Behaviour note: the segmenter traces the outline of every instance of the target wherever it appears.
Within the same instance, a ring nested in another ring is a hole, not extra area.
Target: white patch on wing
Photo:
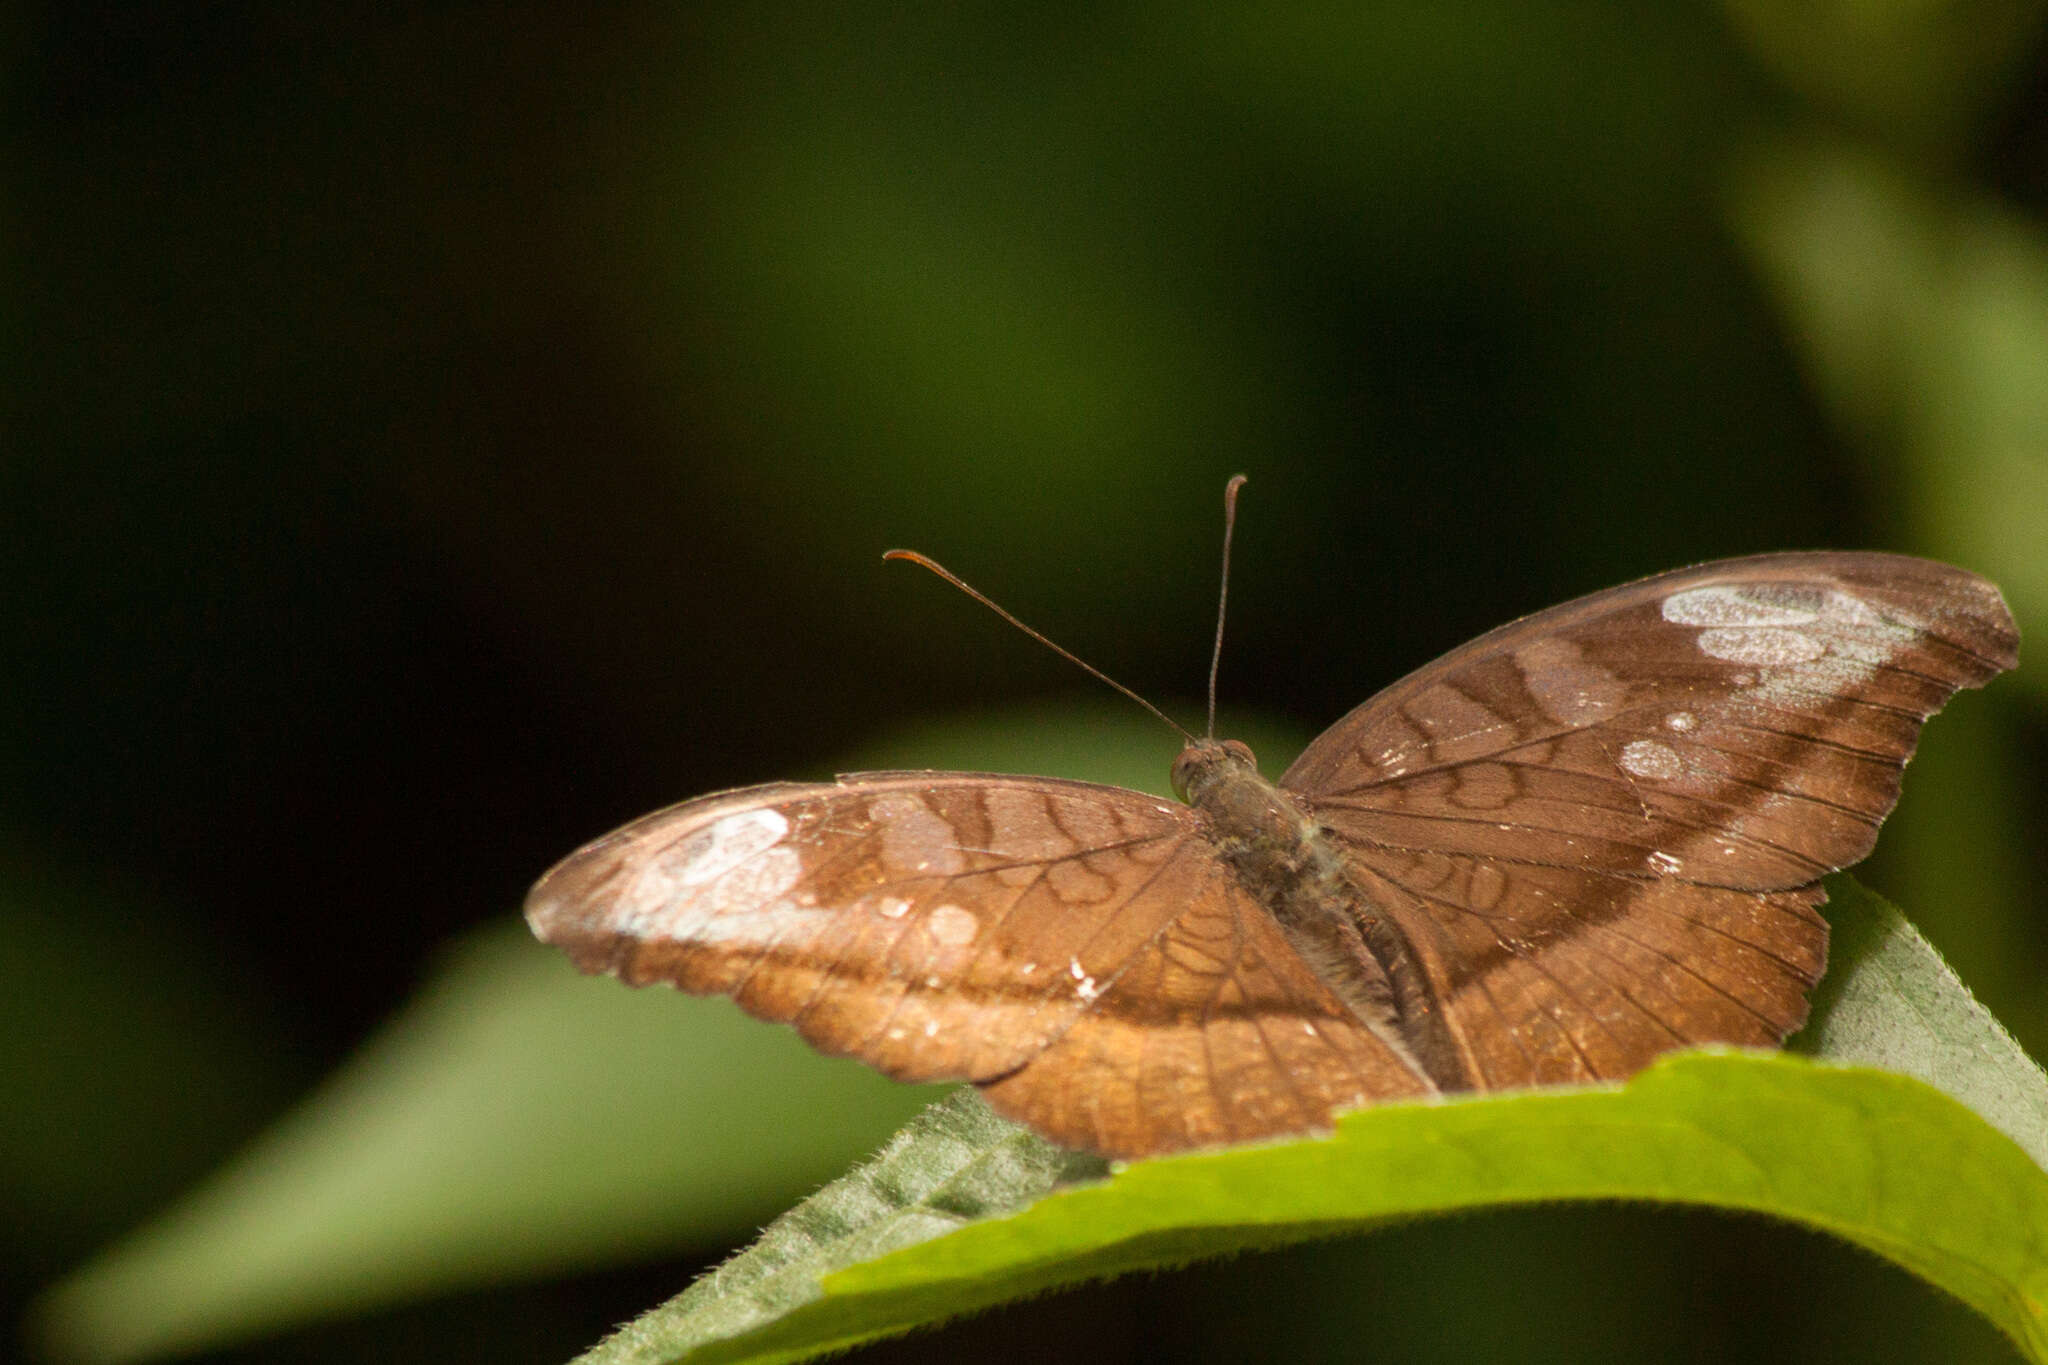
[[[802,877],[802,861],[794,849],[773,845],[756,852],[708,882],[686,880],[684,875],[694,864],[672,869],[661,859],[650,860],[618,902],[617,928],[628,935],[704,943],[765,944],[791,930],[815,924],[818,912],[801,906],[788,894]]]
[[[1625,745],[1620,753],[1619,764],[1628,773],[1645,779],[1666,780],[1679,776],[1685,768],[1677,752],[1666,745],[1654,740],[1636,740]]]
[[[1683,733],[1693,730],[1697,724],[1697,719],[1691,712],[1679,711],[1666,716],[1664,723],[1666,727],[1676,732]]]
[[[1806,631],[1777,627],[1724,627],[1702,630],[1696,642],[1703,653],[1728,662],[1760,666],[1784,666],[1808,662],[1826,653],[1827,645]]]
[[[1883,615],[1862,600],[1837,590],[1829,590],[1820,618],[1825,622],[1841,627],[1860,629],[1883,629],[1890,626]]]
[[[1664,600],[1660,609],[1664,619],[1680,625],[1723,627],[1755,627],[1804,625],[1814,621],[1819,613],[1792,594],[1773,594],[1765,584],[1751,587],[1711,586],[1681,591]]]
[[[767,850],[723,876],[708,889],[707,898],[720,914],[766,903],[782,901],[802,875],[801,859],[795,850],[787,847],[776,847]]]
[[[1673,594],[1660,605],[1664,618],[1677,624],[1704,627],[1696,638],[1699,649],[1709,657],[1762,671],[1730,673],[1729,681],[1754,699],[1775,706],[1810,706],[1812,698],[1840,696],[1862,683],[1920,635],[1921,624],[1889,615],[1868,602],[1840,589],[1798,583],[1706,586]],[[1681,730],[1674,717],[1666,723]]]
[[[675,881],[682,886],[702,885],[719,877],[746,860],[782,842],[790,826],[785,816],[772,809],[752,809],[725,816],[693,834],[660,860],[672,868]]]
[[[1803,696],[1839,695],[1855,687],[1907,647],[1922,633],[1918,623],[1889,618],[1862,600],[1837,590],[1827,593],[1815,630],[1826,638],[1827,656],[1766,674],[1751,695],[1773,705],[1797,704]]]
[[[1660,876],[1674,875],[1682,869],[1682,863],[1679,858],[1667,852],[1659,851],[1651,854],[1647,860],[1647,864],[1654,873]]]

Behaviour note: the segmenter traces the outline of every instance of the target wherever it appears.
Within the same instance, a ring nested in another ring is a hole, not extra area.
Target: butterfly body
[[[1186,747],[1173,768],[1173,786],[1200,816],[1200,832],[1252,893],[1282,921],[1310,917],[1320,901],[1339,894],[1345,882],[1342,856],[1324,838],[1319,824],[1297,798],[1260,775],[1250,748],[1237,741],[1199,741]]]
[[[1868,853],[1927,715],[2016,662],[2017,633],[1995,587],[1961,569],[1897,555],[1812,552],[1720,561],[1613,588],[1501,627],[1394,684],[1327,730],[1273,783],[1235,741],[1192,742],[1172,769],[1187,806],[1121,788],[1044,778],[949,772],[872,773],[718,793],[650,815],[580,850],[544,877],[527,900],[528,921],[585,969],[732,997],[744,1008],[903,1080],[970,1080],[997,1109],[1061,1142],[1122,1157],[1319,1130],[1342,1108],[1445,1092],[1624,1078],[1665,1050],[1704,1043],[1774,1045],[1801,1024],[1827,954],[1819,877]]]
[[[1430,1016],[1429,999],[1411,949],[1398,927],[1372,906],[1352,875],[1350,858],[1301,797],[1261,776],[1250,748],[1236,740],[1202,740],[1187,745],[1171,770],[1173,786],[1198,814],[1201,832],[1252,897],[1271,914],[1296,952],[1371,1031],[1413,1071],[1441,1090],[1470,1086]]]

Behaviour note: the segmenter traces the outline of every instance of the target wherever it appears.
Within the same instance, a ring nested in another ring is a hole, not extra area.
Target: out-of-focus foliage
[[[789,1032],[755,1027],[728,1004],[631,994],[576,977],[565,962],[531,951],[531,938],[508,924],[467,943],[430,989],[336,1080],[213,1182],[65,1286],[44,1308],[47,1340],[68,1355],[125,1359],[188,1351],[358,1308],[481,1283],[602,1264],[720,1238],[765,1220],[872,1148],[936,1096],[936,1089],[893,1085],[860,1067],[820,1059]]]
[[[3,1282],[16,1309],[226,1160],[377,1035],[452,937],[511,917],[527,882],[575,843],[645,808],[724,784],[809,775],[913,720],[1080,687],[1067,668],[877,552],[903,542],[927,550],[1148,694],[1190,695],[1205,668],[1219,488],[1247,471],[1224,698],[1317,729],[1398,673],[1520,611],[1694,558],[1800,545],[1877,546],[1945,556],[2001,579],[2022,622],[2022,672],[1935,722],[1866,881],[1894,894],[2036,1056],[2046,1051],[2042,687],[2030,658],[2047,631],[2048,72],[2034,0],[1697,6],[1461,1],[1387,6],[874,10],[840,5],[412,8],[47,5],[10,25],[0,557],[9,608],[0,642],[0,997],[9,1013]],[[1364,1331],[1407,1359],[1572,1359],[1664,1349],[1675,1317],[1704,1359],[1966,1359],[1990,1349],[1963,1314],[1861,1258],[1758,1224],[1608,1211],[1480,1218],[1032,1306],[887,1352],[1076,1358],[1353,1350]],[[713,1261],[784,1193],[736,1178],[697,1222],[671,1222],[664,1267],[457,1296],[249,1346],[232,1359],[560,1359]],[[977,741],[990,762],[1054,768],[1071,742],[1004,712]],[[419,1141],[489,1172],[491,1127],[455,1105]],[[532,1223],[501,1229],[527,1267],[592,1257]],[[396,1228],[460,1189],[421,1163]],[[610,1112],[564,1095],[562,1124]]]
[[[1723,0],[1723,10],[1758,62],[1800,100],[1817,123],[1849,123],[1869,139],[1915,155],[1967,156],[1971,138],[2001,117],[2026,79],[2041,27],[2041,7],[2032,0],[1830,0],[1794,5],[1772,4],[1765,0]]]

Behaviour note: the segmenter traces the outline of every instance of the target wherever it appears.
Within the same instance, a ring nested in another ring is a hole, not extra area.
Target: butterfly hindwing
[[[1825,966],[1827,928],[1817,912],[1818,887],[1763,893],[1622,878],[1587,870],[1534,865],[1508,867],[1463,855],[1388,854],[1360,860],[1356,876],[1366,899],[1400,925],[1428,980],[1469,1086],[1487,1088],[1614,1079],[1632,1074],[1662,1052],[1699,1043],[1773,1046],[1805,1020],[1807,993]]]
[[[1170,866],[1158,889],[1182,907],[1161,933],[1128,959],[1096,1004],[1035,1062],[983,1090],[996,1110],[1063,1141],[1122,1157],[1324,1130],[1337,1110],[1435,1093],[1435,1086],[1336,998],[1285,938],[1276,921],[1196,842]]]

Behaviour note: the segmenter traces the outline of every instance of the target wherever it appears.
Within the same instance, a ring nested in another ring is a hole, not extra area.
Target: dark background
[[[1951,4],[1775,16],[1759,6],[1457,3],[1406,6],[431,7],[399,19],[340,6],[68,6],[10,11],[0,544],[0,917],[10,1222],[0,1273],[15,1307],[233,1153],[338,1066],[411,994],[451,935],[511,916],[534,875],[581,840],[638,811],[721,785],[822,773],[871,735],[933,716],[1087,693],[1085,679],[880,550],[924,548],[1106,670],[1191,718],[1206,662],[1223,480],[1247,472],[1223,689],[1229,706],[1313,731],[1410,667],[1519,612],[1689,560],[1787,547],[1880,547],[1940,555],[2001,578],[2026,631],[2040,628],[2048,561],[2048,112],[2037,5]],[[2000,1359],[1991,1331],[1889,1267],[1792,1229],[1698,1214],[1596,1209],[1470,1218],[1057,1298],[878,1352],[880,1358],[1295,1354],[1382,1359]],[[2020,675],[1937,722],[1868,882],[1898,900],[2039,1056],[2048,1040],[2041,981],[2042,688]],[[383,1308],[210,1359],[560,1359],[673,1290],[724,1248],[697,1244],[664,1264]]]

